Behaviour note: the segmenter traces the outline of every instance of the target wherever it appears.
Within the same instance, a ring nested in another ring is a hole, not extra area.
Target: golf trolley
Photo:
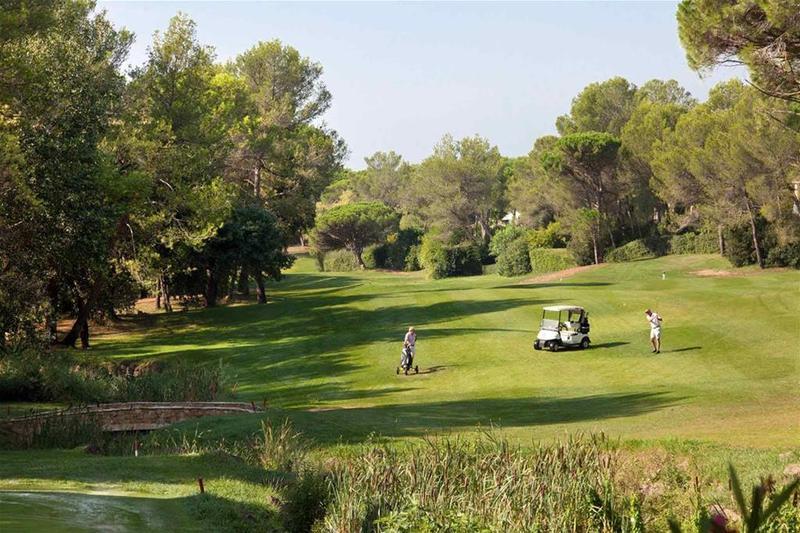
[[[565,305],[544,307],[539,332],[533,346],[535,350],[548,349],[555,352],[562,348],[576,348],[585,349],[589,347],[590,343],[589,333],[590,329],[588,314],[582,307]]]
[[[413,353],[410,346],[404,346],[404,347],[401,353],[401,359],[400,366],[396,368],[396,374],[400,374],[401,369],[406,376],[413,368],[415,374],[419,374],[419,369],[418,365],[414,365],[414,358]]]

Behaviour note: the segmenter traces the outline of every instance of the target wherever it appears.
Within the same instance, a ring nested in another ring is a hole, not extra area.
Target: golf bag
[[[401,369],[406,375],[413,368],[417,374],[419,371],[418,367],[413,367],[414,363],[414,358],[412,350],[410,346],[404,346],[401,352],[401,356],[400,367],[397,368],[398,375]]]

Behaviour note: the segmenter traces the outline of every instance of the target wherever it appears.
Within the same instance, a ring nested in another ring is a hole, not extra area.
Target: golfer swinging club
[[[650,340],[653,348],[652,353],[660,353],[661,343],[661,325],[663,321],[662,317],[657,313],[648,308],[645,312],[651,328],[650,336]]]

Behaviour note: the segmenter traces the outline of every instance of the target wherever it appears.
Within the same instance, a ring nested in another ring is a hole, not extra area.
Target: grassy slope
[[[727,267],[722,260],[710,256],[676,257],[607,266],[558,282],[523,283],[494,276],[430,281],[421,276],[384,273],[323,274],[314,272],[310,261],[302,258],[284,282],[271,286],[274,301],[267,306],[243,305],[162,316],[154,329],[100,338],[90,357],[179,357],[210,365],[222,360],[236,376],[238,396],[269,404],[268,418],[290,417],[296,426],[326,448],[340,441],[360,442],[373,432],[393,439],[433,432],[474,430],[477,424],[498,424],[503,433],[524,443],[577,430],[601,430],[627,440],[633,454],[645,453],[651,463],[662,455],[676,452],[702,458],[701,469],[716,479],[724,479],[726,461],[732,460],[751,481],[758,473],[779,473],[785,464],[800,461],[797,384],[800,337],[800,272],[770,272],[735,278],[698,278],[691,271]],[[99,519],[141,509],[130,517],[131,529],[147,529],[167,512],[182,530],[189,530],[204,516],[224,527],[258,513],[276,516],[269,503],[272,490],[261,472],[224,457],[94,457],[76,451],[0,452],[0,490],[57,490],[91,494],[77,503],[60,494],[25,500],[31,518],[79,505],[94,505]],[[562,302],[584,305],[591,312],[594,348],[586,352],[537,353],[531,349],[542,305]],[[410,323],[418,327],[421,376],[394,376],[403,332]],[[210,435],[249,435],[258,429],[260,416],[205,419],[198,424]],[[665,317],[663,354],[650,355],[644,307],[653,307]],[[0,491],[0,511],[20,508],[20,501]],[[196,497],[197,476],[206,478],[209,495]],[[19,530],[36,530],[48,524],[33,522],[15,524]]]
[[[709,256],[672,256],[656,260],[610,265],[559,282],[523,283],[494,276],[429,281],[421,274],[403,275],[387,273],[324,274],[313,272],[310,260],[301,259],[286,280],[272,287],[274,301],[267,306],[247,305],[196,311],[165,319],[157,330],[98,340],[95,357],[175,356],[207,364],[222,360],[235,374],[239,396],[295,412],[298,421],[322,441],[358,440],[372,432],[389,437],[417,436],[432,431],[472,429],[478,424],[496,424],[524,442],[578,430],[602,431],[625,438],[685,438],[751,446],[785,446],[797,443],[800,400],[796,394],[800,351],[800,272],[766,272],[743,277],[700,278],[691,271],[726,266],[722,259]],[[593,349],[551,354],[532,350],[542,305],[561,302],[583,305],[591,312]],[[418,359],[426,374],[406,377],[393,375],[404,330],[411,323],[419,332]],[[654,307],[664,318],[664,351],[658,357],[649,352],[648,327],[642,311]]]

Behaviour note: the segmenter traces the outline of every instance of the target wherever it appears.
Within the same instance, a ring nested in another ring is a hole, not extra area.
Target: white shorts
[[[657,328],[651,328],[650,339],[660,339],[661,337],[661,328],[659,327]]]

